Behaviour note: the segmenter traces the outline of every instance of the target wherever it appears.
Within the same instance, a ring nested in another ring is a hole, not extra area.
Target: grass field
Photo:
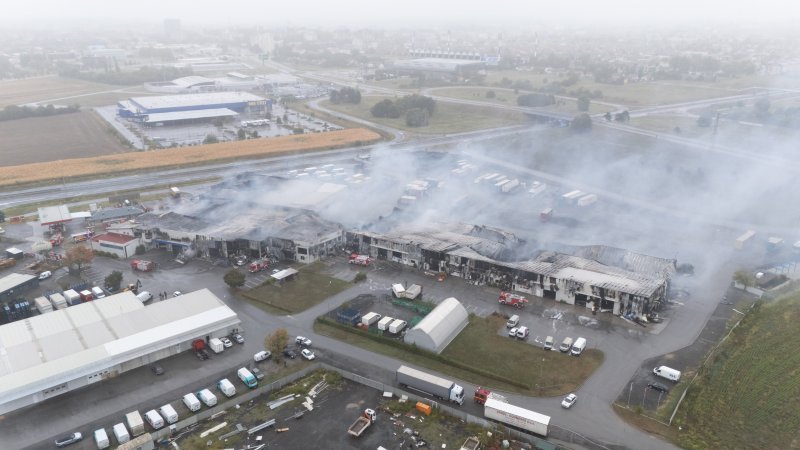
[[[529,389],[519,387],[434,359],[422,354],[389,345],[318,322],[314,325],[316,331],[343,341],[463,379],[473,383],[497,389],[531,395],[552,396],[564,394],[574,390],[599,367],[604,358],[602,352],[592,349],[586,351],[578,358],[551,351],[544,351],[539,345],[530,345],[498,334],[499,329],[505,330],[505,319],[496,315],[485,319],[471,315],[470,323],[443,352],[442,356],[461,364],[476,368],[527,384]]]
[[[512,89],[496,88],[449,87],[447,88],[439,88],[429,91],[433,95],[479,101],[504,105],[517,106],[517,99],[519,95],[514,93]],[[540,108],[541,110],[560,112],[573,115],[580,113],[577,108],[577,101],[570,99],[559,98],[556,104]],[[614,107],[591,102],[588,113],[593,114],[602,113],[619,109]],[[491,99],[486,97],[486,93],[491,90],[495,92],[495,98]]]
[[[675,421],[683,429],[678,438],[678,444],[689,449],[728,448],[749,449],[777,449],[800,448],[800,410],[797,406],[800,401],[800,353],[795,349],[800,337],[800,293],[795,293],[788,298],[756,308],[745,317],[741,324],[717,350],[688,393]]]
[[[404,116],[396,119],[371,117],[370,108],[378,102],[391,97],[365,96],[359,105],[347,104],[334,105],[328,101],[321,102],[320,106],[394,128],[420,134],[449,134],[528,123],[528,119],[522,113],[502,111],[488,107],[481,107],[451,104],[444,102],[437,102],[436,111],[431,118],[428,126],[415,128],[406,126]]]
[[[68,178],[77,178],[93,176],[106,176],[118,173],[129,173],[135,171],[203,164],[224,161],[319,150],[365,144],[380,139],[379,135],[366,129],[356,128],[328,132],[229,142],[191,147],[168,149],[146,152],[135,152],[121,153],[93,158],[69,159],[59,161],[0,167],[0,186],[16,185]]]
[[[310,265],[297,268],[300,272],[294,280],[278,284],[271,283],[260,286],[243,293],[242,295],[267,312],[281,314],[291,314],[301,312],[352,286],[352,284],[338,279],[327,276],[321,273],[322,263],[315,263]]]
[[[12,166],[75,158],[83,158],[129,151],[109,129],[108,125],[93,110],[83,110],[75,113],[52,116],[21,119],[9,121],[0,121],[0,162],[1,166]]]
[[[74,79],[55,76],[45,76],[16,80],[0,81],[0,108],[10,105],[15,105],[35,102],[50,101],[55,103],[70,104],[77,103],[82,105],[87,104],[77,99],[66,99],[67,97],[114,90],[120,88],[113,86]]]

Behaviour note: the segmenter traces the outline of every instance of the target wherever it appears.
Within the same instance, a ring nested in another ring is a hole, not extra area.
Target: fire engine
[[[500,304],[508,305],[513,306],[517,308],[523,308],[528,301],[526,298],[519,295],[507,292],[501,292],[498,300]]]
[[[352,264],[364,266],[368,266],[371,262],[371,258],[369,256],[365,255],[351,254],[349,259],[349,263]]]

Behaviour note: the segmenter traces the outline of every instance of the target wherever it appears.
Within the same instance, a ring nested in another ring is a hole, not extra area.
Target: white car
[[[295,339],[296,344],[298,344],[302,346],[309,347],[312,345],[312,341],[308,338],[301,336],[297,336],[296,341]]]
[[[301,354],[305,359],[310,361],[311,360],[315,359],[315,355],[312,350],[307,349],[303,349],[301,353]]]
[[[173,297],[178,297],[182,295],[182,292],[180,291],[174,291],[173,293]]]
[[[524,339],[528,337],[529,333],[529,329],[525,326],[522,326],[517,329],[517,332],[516,337],[520,339]]]
[[[518,330],[517,326],[512,328],[508,330],[508,336],[513,338],[516,337]]]
[[[266,360],[270,358],[271,356],[271,352],[269,351],[260,351],[254,355],[254,361],[257,362]]]
[[[577,399],[577,397],[575,393],[571,393],[563,399],[561,403],[561,406],[567,409],[571,408],[571,406],[573,406]]]
[[[45,271],[41,273],[40,273],[38,278],[39,280],[43,280],[48,278],[52,276],[52,272],[50,271]]]
[[[233,343],[226,337],[221,337],[220,340],[223,344],[225,348],[229,348],[233,346]]]

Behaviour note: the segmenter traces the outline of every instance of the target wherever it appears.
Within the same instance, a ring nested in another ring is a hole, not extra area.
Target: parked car
[[[552,336],[547,336],[545,340],[544,347],[545,350],[552,350],[554,343],[554,337]]]
[[[235,333],[232,337],[234,341],[240,344],[244,344],[245,341],[242,335]]]
[[[291,359],[295,359],[297,355],[294,351],[288,348],[285,348],[283,352],[284,356]]]
[[[223,344],[225,348],[229,348],[232,347],[233,343],[226,337],[221,337],[220,340]]]
[[[55,440],[55,445],[58,447],[64,447],[80,441],[84,438],[80,432],[74,432],[69,435],[64,436]]]
[[[271,356],[271,352],[269,351],[260,351],[254,355],[254,361],[258,362],[266,360],[270,358]]]
[[[312,341],[308,338],[302,336],[298,336],[295,341],[297,345],[298,344],[303,346],[308,347],[312,345]]]
[[[157,376],[164,374],[165,371],[164,370],[160,365],[155,365],[151,366],[151,371]]]
[[[43,272],[39,274],[38,279],[40,280],[44,280],[51,277],[52,276],[52,272],[50,271],[43,271]]]
[[[669,388],[665,385],[661,383],[657,382],[649,382],[647,386],[651,389],[662,392],[666,393],[669,392]]]
[[[173,293],[173,297],[177,297],[182,295],[182,292],[180,291],[174,291]]]
[[[567,409],[571,408],[571,406],[573,406],[577,399],[577,397],[575,393],[571,393],[565,397],[561,402],[561,406]]]
[[[254,367],[250,369],[251,373],[255,376],[257,380],[262,380],[265,376],[265,375],[261,370],[256,367]]]
[[[508,330],[508,336],[513,338],[516,337],[516,336],[518,329],[517,327],[514,327]]]
[[[314,352],[306,348],[301,351],[301,354],[305,359],[310,361],[311,360],[315,359],[315,355]]]
[[[529,330],[527,326],[522,326],[517,329],[517,332],[516,337],[520,339],[525,339],[529,336]]]

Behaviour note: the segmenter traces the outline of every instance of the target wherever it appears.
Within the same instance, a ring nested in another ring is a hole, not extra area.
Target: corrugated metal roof
[[[53,223],[65,222],[71,220],[71,216],[68,207],[64,204],[59,206],[53,206],[38,208],[38,214],[41,225],[47,225]]]
[[[26,274],[12,273],[0,279],[0,292],[5,292],[14,288],[31,280],[36,278],[36,276]]]
[[[145,121],[154,123],[161,122],[165,122],[181,120],[186,120],[210,118],[223,117],[230,117],[237,116],[238,113],[227,108],[214,108],[212,109],[205,109],[186,111],[181,111],[158,113],[153,113],[147,114]]]
[[[141,97],[134,97],[129,99],[133,104],[134,108],[140,107],[146,110],[154,109],[171,108],[199,107],[220,104],[241,103],[262,101],[266,100],[259,96],[245,92],[214,92],[212,93],[203,93],[176,95]]]

